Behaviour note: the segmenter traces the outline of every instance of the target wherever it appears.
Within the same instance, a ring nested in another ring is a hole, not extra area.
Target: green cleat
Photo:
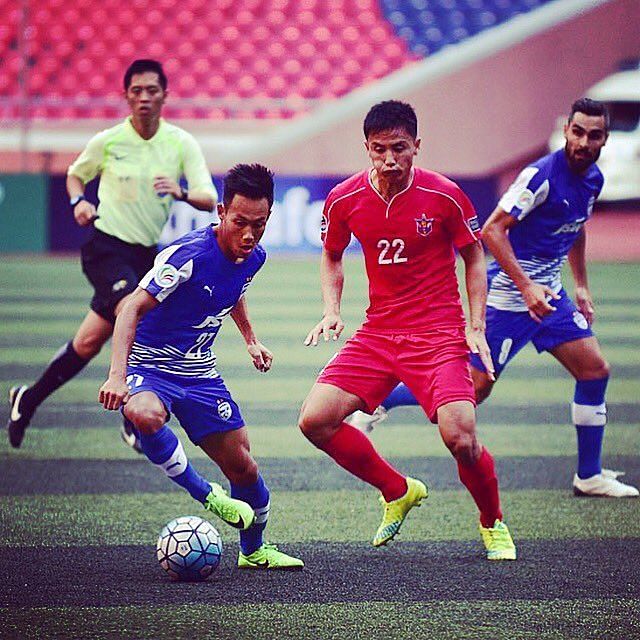
[[[372,542],[373,546],[380,546],[385,545],[397,535],[403,522],[411,508],[419,506],[422,500],[428,498],[428,491],[426,486],[421,481],[408,477],[406,477],[407,491],[402,497],[387,503],[381,495],[380,500],[385,507],[382,522],[377,531]]]
[[[487,556],[488,560],[516,560],[516,549],[510,533],[506,525],[501,521],[496,519],[493,528],[486,528],[479,524],[479,528],[484,545],[487,551]]]
[[[211,483],[211,491],[207,497],[204,504],[205,509],[209,510],[229,525],[240,530],[246,530],[252,525],[255,517],[254,511],[250,505],[240,500],[229,497],[224,489],[218,483]]]
[[[297,571],[302,570],[304,566],[304,562],[300,559],[290,556],[278,550],[276,545],[265,543],[251,554],[246,556],[240,551],[238,559],[238,568],[243,569],[268,570],[282,570]]]

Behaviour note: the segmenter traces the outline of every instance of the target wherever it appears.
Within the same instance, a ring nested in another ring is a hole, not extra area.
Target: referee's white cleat
[[[638,497],[640,493],[636,487],[622,483],[616,478],[625,474],[622,472],[602,469],[601,473],[586,479],[580,479],[577,474],[574,475],[573,484],[574,495],[582,497],[598,497],[625,498]]]
[[[369,414],[358,410],[346,419],[346,422],[364,433],[369,433],[373,431],[374,426],[384,421],[388,416],[387,410],[382,406],[378,406],[372,414]]]

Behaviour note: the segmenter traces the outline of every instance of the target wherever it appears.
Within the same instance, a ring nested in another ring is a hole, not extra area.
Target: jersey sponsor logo
[[[173,265],[164,263],[158,267],[154,276],[154,281],[163,289],[169,288],[176,284],[179,277],[178,270]]]
[[[574,311],[572,316],[574,322],[579,329],[586,330],[588,327],[588,323],[584,315],[579,311]]]
[[[570,223],[566,223],[560,226],[557,230],[552,233],[552,235],[556,235],[570,233],[575,233],[579,232],[581,228],[586,221],[586,218],[582,218]]]
[[[420,218],[415,218],[416,226],[416,230],[417,234],[421,236],[426,237],[430,234],[433,229],[434,218],[428,218],[424,212]]]
[[[214,328],[219,327],[222,323],[225,317],[231,312],[235,305],[233,305],[221,310],[216,316],[210,315],[206,316],[202,322],[196,325],[194,325],[191,327],[195,329]]]
[[[480,226],[477,215],[468,219],[468,225],[471,231],[475,233],[479,232],[480,230]]]
[[[233,410],[229,402],[225,401],[218,400],[217,403],[218,403],[217,410],[219,416],[222,420],[227,421],[232,417]]]

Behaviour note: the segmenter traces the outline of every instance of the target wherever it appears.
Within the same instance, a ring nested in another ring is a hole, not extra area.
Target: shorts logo
[[[588,329],[588,323],[585,317],[582,313],[578,311],[573,311],[573,320],[577,327],[584,330]]]
[[[116,292],[120,291],[125,288],[127,284],[127,280],[126,279],[122,279],[115,282],[112,286],[112,292],[116,293]]]
[[[320,227],[320,232],[321,238],[324,242],[328,228],[328,221],[327,217],[323,214],[321,218]]]
[[[219,417],[223,420],[228,421],[232,416],[232,409],[230,403],[226,401],[218,401],[218,405],[217,410]]]
[[[516,202],[516,207],[520,209],[524,212],[528,212],[534,203],[535,199],[534,193],[528,189],[524,189],[520,194]]]
[[[172,264],[163,264],[158,267],[154,276],[154,280],[161,288],[165,289],[170,287],[177,283],[178,279],[178,271]]]
[[[420,218],[415,218],[416,226],[416,230],[417,234],[421,236],[426,237],[432,232],[433,226],[434,218],[428,218],[424,212]]]

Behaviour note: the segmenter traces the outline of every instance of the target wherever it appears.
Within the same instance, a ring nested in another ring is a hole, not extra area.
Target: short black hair
[[[124,86],[125,92],[129,88],[133,74],[141,74],[147,72],[154,72],[158,74],[160,85],[164,92],[167,88],[167,78],[160,62],[152,59],[136,59],[127,69],[124,76]]]
[[[273,174],[269,169],[262,165],[258,164],[237,164],[225,174],[223,182],[223,205],[228,208],[236,194],[241,195],[253,200],[259,200],[266,197],[270,210],[274,200],[274,185]]]
[[[602,102],[583,97],[575,101],[572,105],[570,114],[568,120],[569,124],[571,122],[575,113],[582,113],[589,116],[601,116],[604,118],[605,130],[609,132],[610,120],[609,112],[606,105]]]
[[[411,105],[397,100],[389,100],[378,103],[371,108],[365,118],[363,126],[365,138],[368,139],[370,134],[385,131],[397,129],[404,129],[414,140],[417,136],[417,117],[415,111]]]

